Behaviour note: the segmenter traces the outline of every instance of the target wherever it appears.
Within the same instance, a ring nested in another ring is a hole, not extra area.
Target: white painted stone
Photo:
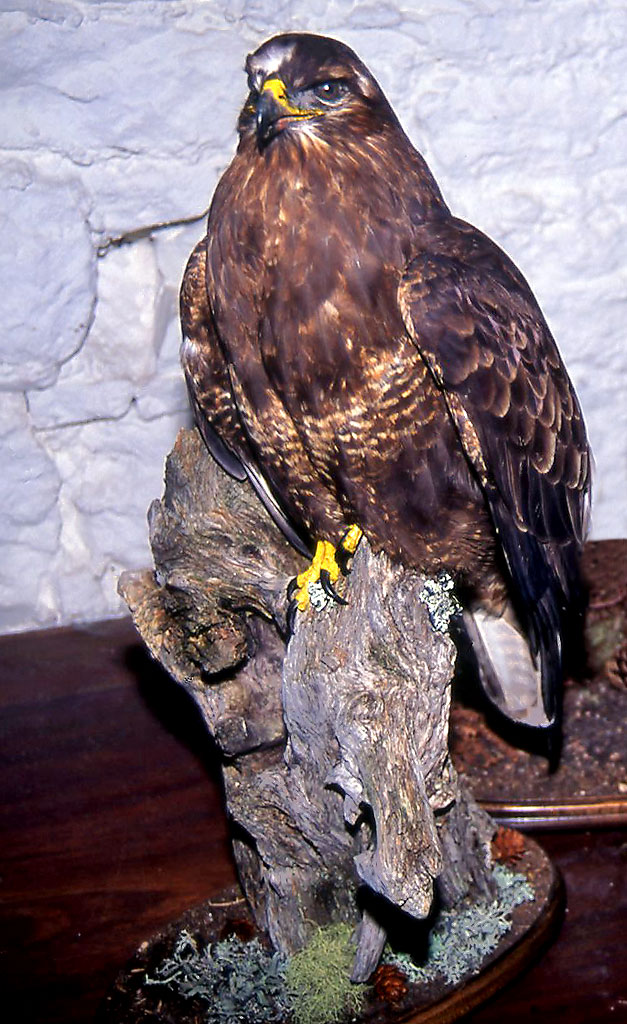
[[[0,449],[0,472],[8,482],[11,501],[4,512],[0,592],[0,631],[121,613],[113,581],[118,569],[148,561],[144,509],[160,491],[163,458],[188,414],[179,363],[178,290],[187,255],[204,231],[201,216],[236,144],[235,120],[247,88],[242,68],[246,53],[274,32],[296,29],[336,35],[353,47],[381,82],[409,135],[431,166],[452,209],[495,238],[521,267],[537,295],[581,396],[597,461],[593,537],[627,535],[627,344],[627,119],[624,114],[624,70],[627,65],[627,13],[621,0],[570,0],[562,4],[549,0],[379,0],[184,0],[92,2],[88,0],[4,0],[0,14],[0,222],[5,243],[0,254],[0,387],[7,391],[0,416],[10,441]]]
[[[124,235],[127,230],[200,214],[206,208],[217,174],[225,166],[226,146],[235,139],[235,120],[242,93],[233,89],[233,77],[222,69],[239,69],[247,48],[240,31],[228,26],[214,4],[168,2],[153,4],[132,2],[109,5],[82,3],[69,5],[82,17],[78,27],[74,18],[43,21],[38,4],[25,0],[22,14],[3,15],[3,28],[8,58],[1,81],[9,85],[0,108],[0,135],[7,149],[20,151],[36,163],[50,163],[50,157],[81,167],[81,178],[94,203],[90,221],[106,238]]]
[[[62,479],[61,500],[63,527],[59,546],[50,562],[48,583],[66,619],[86,619],[85,609],[98,604],[101,616],[119,614],[123,609],[116,590],[118,575],[126,568],[136,568],[150,564],[146,517],[149,504],[163,490],[163,468],[165,457],[179,428],[186,421],[184,416],[162,416],[155,420],[143,421],[132,408],[120,421],[98,421],[79,426],[42,432],[41,438]]]
[[[98,263],[98,303],[94,320],[87,339],[75,357],[64,366],[56,383],[45,390],[30,392],[29,403],[33,425],[37,428],[47,428],[105,418],[119,419],[129,408],[137,388],[153,378],[162,340],[158,333],[165,327],[156,321],[157,301],[161,283],[151,240],[147,238],[131,244],[110,248]]]
[[[0,561],[0,630],[7,631],[23,628],[25,623],[47,624],[55,620],[55,610],[46,604],[43,589],[48,566],[58,550],[61,522],[57,503],[61,481],[54,464],[30,430],[24,397],[19,394],[5,394],[0,402],[0,449],[2,453],[2,501],[0,505],[0,535],[2,539],[2,557]]]
[[[183,377],[178,369],[169,373],[160,374],[155,380],[142,388],[137,394],[136,405],[138,414],[142,419],[149,420],[173,413],[179,413],[187,416],[190,426],[192,418],[188,403],[187,392]]]
[[[0,388],[14,390],[48,386],[54,382],[60,367],[79,348],[88,329],[96,297],[95,256],[85,221],[88,207],[84,192],[77,182],[44,180],[26,163],[20,160],[0,161],[0,226],[3,242],[0,252],[0,324]]]

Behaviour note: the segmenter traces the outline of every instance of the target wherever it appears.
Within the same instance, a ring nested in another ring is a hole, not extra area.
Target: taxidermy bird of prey
[[[339,41],[308,34],[285,34],[269,40],[247,59],[249,94],[239,118],[239,146],[213,197],[206,236],[191,255],[182,287],[183,363],[198,424],[210,451],[229,474],[251,482],[289,538],[302,552],[316,551],[311,568],[297,578],[295,606],[306,608],[310,583],[318,577],[329,592],[363,532],[373,548],[431,577],[444,569],[455,581],[484,685],[494,702],[514,720],[549,727],[558,716],[563,634],[580,601],[577,563],[585,529],[590,459],[583,420],[574,390],[535,298],[519,270],[488,237],[450,213],[425,162],[407,138],[377,82],[353,52]]]

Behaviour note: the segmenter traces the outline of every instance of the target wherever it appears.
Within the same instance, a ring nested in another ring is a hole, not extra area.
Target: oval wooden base
[[[357,1024],[447,1024],[458,1019],[486,1000],[519,974],[538,956],[555,935],[560,925],[564,904],[564,891],[561,878],[542,849],[526,835],[523,849],[516,849],[515,860],[508,866],[528,879],[536,895],[535,901],[517,906],[512,913],[512,927],[494,951],[471,973],[456,984],[446,983],[444,979],[422,986],[411,984],[402,1002],[392,1003],[373,994]],[[186,928],[203,943],[214,942],[232,933],[249,939],[255,931],[246,903],[237,891],[231,890],[221,896],[189,911],[166,929],[143,944],[118,978],[101,1006],[97,1021],[101,1024],[136,1024],[156,1020],[188,1024],[200,1024],[203,1018],[202,1008],[160,986],[146,984],[146,977],[154,976],[157,965],[168,956],[177,937]]]

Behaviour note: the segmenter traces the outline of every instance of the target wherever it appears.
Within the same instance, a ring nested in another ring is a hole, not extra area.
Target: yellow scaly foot
[[[349,573],[348,562],[355,552],[363,534],[359,527],[354,524],[347,529],[336,548],[328,541],[318,541],[313,559],[309,567],[295,578],[288,589],[289,606],[287,616],[289,634],[292,634],[296,611],[305,611],[310,604],[315,610],[322,610],[332,600],[340,604],[348,604],[337,592],[334,586],[340,576]]]

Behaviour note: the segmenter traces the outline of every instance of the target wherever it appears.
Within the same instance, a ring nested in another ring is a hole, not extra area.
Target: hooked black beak
[[[287,114],[284,107],[270,90],[264,90],[258,98],[256,112],[256,130],[258,146],[262,150],[280,131],[279,121]]]
[[[265,80],[257,101],[256,110],[256,126],[258,146],[261,151],[272,139],[292,122],[313,117],[315,112],[309,109],[296,106],[291,100],[285,84],[279,77],[273,76]]]

